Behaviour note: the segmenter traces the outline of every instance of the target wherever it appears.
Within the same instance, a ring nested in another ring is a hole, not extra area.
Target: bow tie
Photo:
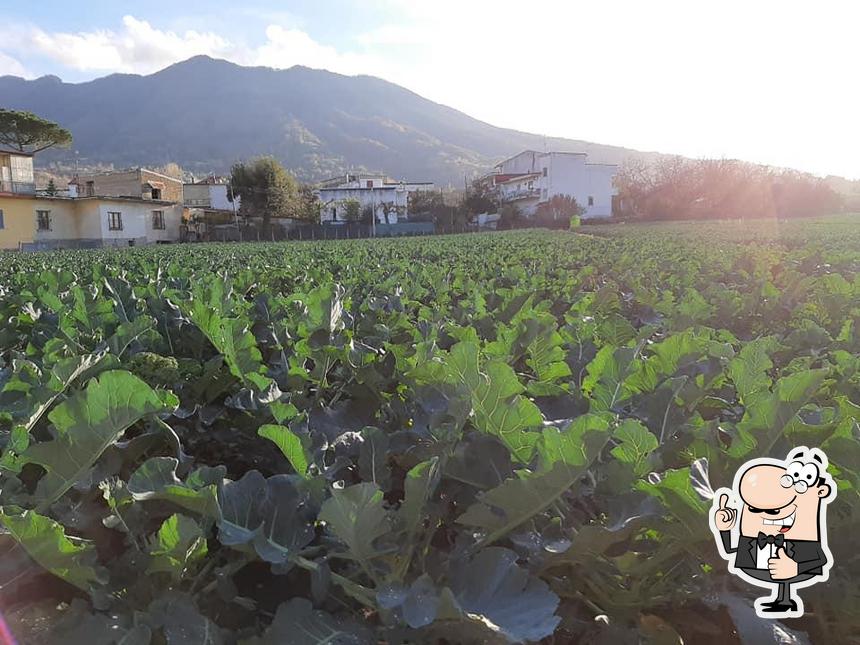
[[[775,544],[778,548],[783,546],[785,540],[784,536],[780,534],[775,536],[773,535],[766,535],[759,531],[756,541],[759,548],[763,548],[767,544]]]

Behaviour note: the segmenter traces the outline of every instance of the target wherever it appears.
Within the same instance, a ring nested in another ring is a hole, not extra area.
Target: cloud
[[[379,73],[379,69],[385,67],[383,61],[365,54],[339,51],[333,47],[321,44],[303,31],[296,29],[288,29],[278,25],[270,25],[266,30],[266,42],[247,55],[254,64],[278,68],[286,68],[295,65],[303,65],[349,75]]]
[[[216,56],[226,56],[231,54],[235,48],[228,40],[214,33],[189,30],[181,34],[171,31],[162,31],[151,26],[149,22],[125,15],[120,31],[106,30],[72,33],[49,33],[39,29],[32,29],[30,42],[38,52],[70,68],[85,71],[96,70],[145,73],[155,71],[175,62],[200,54]]]
[[[122,72],[147,74],[196,55],[208,55],[246,65],[259,65],[281,68],[304,65],[345,74],[383,73],[389,67],[383,59],[360,52],[342,52],[334,47],[319,43],[305,32],[293,26],[287,28],[281,24],[270,24],[265,30],[265,39],[259,46],[249,47],[213,32],[190,30],[181,33],[155,28],[147,21],[128,15],[123,18],[120,30],[104,29],[74,33],[46,31],[36,27],[19,26],[0,28],[0,42],[5,50],[25,54],[36,52],[68,68],[85,72]],[[21,74],[26,70],[14,59],[0,51],[0,72]]]
[[[28,78],[32,76],[19,61],[12,57],[0,52],[0,76],[10,75]]]

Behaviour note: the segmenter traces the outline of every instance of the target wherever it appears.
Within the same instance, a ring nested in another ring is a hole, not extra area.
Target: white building
[[[348,221],[347,206],[352,199],[359,203],[359,215],[361,219],[368,210],[374,213],[378,223],[396,223],[403,220],[408,220],[408,194],[421,190],[433,190],[435,185],[431,182],[415,182],[395,181],[382,174],[348,174],[325,181],[320,184],[317,192],[321,205],[321,224],[340,224]]]
[[[228,200],[228,179],[223,177],[210,176],[203,180],[192,183],[185,183],[183,187],[184,205],[189,208],[199,208],[210,210],[232,211],[233,203]],[[237,195],[235,203],[237,212],[240,205],[240,199]]]
[[[497,190],[501,202],[516,204],[526,216],[533,215],[539,205],[558,195],[568,195],[575,198],[578,204],[585,209],[584,218],[610,217],[612,213],[613,180],[617,170],[617,165],[587,163],[587,154],[583,153],[524,151],[496,165],[493,172],[484,179]]]
[[[179,241],[182,215],[182,205],[171,202],[131,197],[31,197],[20,200],[21,215],[32,223],[29,239],[22,239],[18,247],[27,250],[42,250],[60,248],[126,247]]]

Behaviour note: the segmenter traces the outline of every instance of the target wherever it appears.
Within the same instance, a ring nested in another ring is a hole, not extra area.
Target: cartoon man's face
[[[739,491],[743,503],[740,528],[742,536],[755,537],[760,532],[766,535],[783,535],[786,540],[819,540],[819,520],[822,501],[830,495],[831,489],[821,476],[821,465],[812,461],[804,462],[797,460],[790,462],[787,467],[769,464],[754,465],[744,472],[740,480]]]

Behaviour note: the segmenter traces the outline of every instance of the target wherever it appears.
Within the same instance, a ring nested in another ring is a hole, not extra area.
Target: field
[[[860,526],[860,222],[846,217],[814,221],[593,226],[576,233],[533,231],[397,240],[166,247],[0,256],[0,607],[22,643],[158,643],[571,643],[844,643],[860,641],[860,563],[855,547]],[[730,483],[737,466],[753,456],[783,456],[792,445],[822,446],[840,490],[829,510],[830,547],[836,563],[827,582],[802,591],[807,615],[780,623],[757,618],[751,604],[758,591],[727,573],[707,524],[713,489]]]

